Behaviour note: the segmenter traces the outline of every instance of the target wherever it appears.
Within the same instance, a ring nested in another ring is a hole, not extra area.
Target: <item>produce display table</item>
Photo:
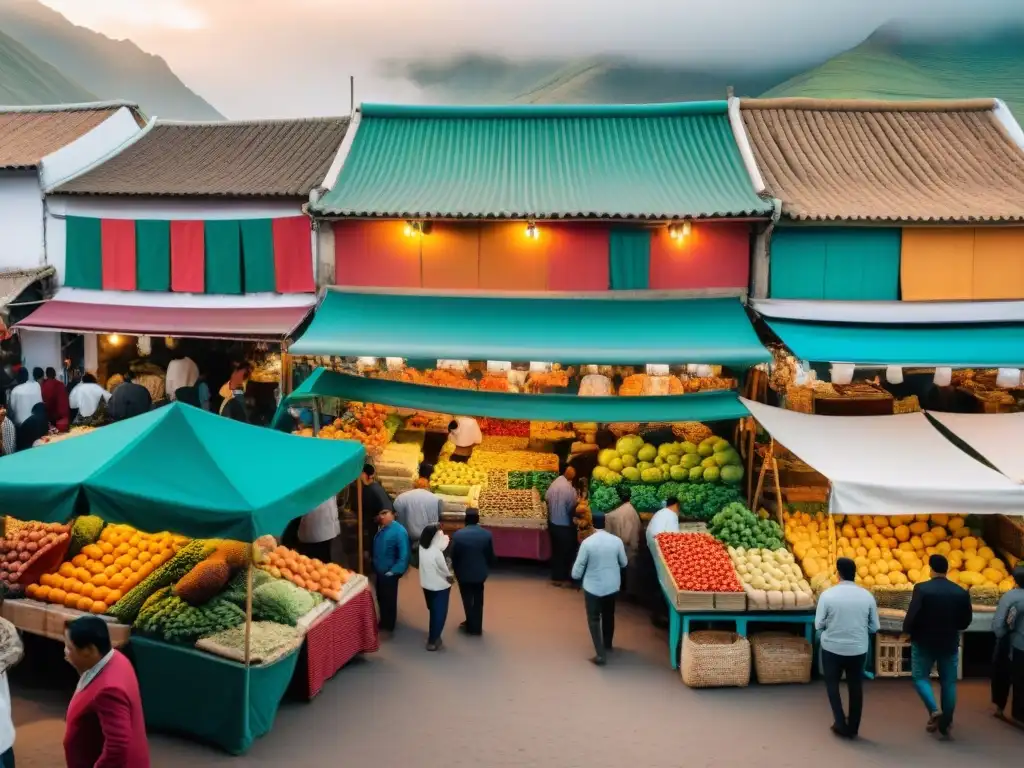
[[[551,552],[549,535],[547,530],[542,528],[504,527],[483,525],[483,527],[492,533],[495,556],[502,558],[516,558],[543,561],[550,560]]]
[[[973,613],[972,622],[964,632],[971,633],[981,633],[992,632],[992,622],[995,610],[981,610],[976,608]],[[902,613],[880,613],[879,621],[880,625],[880,631],[887,632],[901,632],[906,614]]]
[[[669,639],[670,661],[673,670],[678,668],[681,653],[680,649],[682,636],[690,632],[691,621],[710,622],[726,622],[735,623],[737,635],[748,637],[748,626],[751,622],[758,623],[786,623],[803,625],[805,639],[812,644],[814,640],[814,611],[772,611],[732,613],[720,612],[696,613],[677,611],[669,601]]]
[[[248,683],[245,665],[187,647],[177,646],[140,636],[133,636],[129,648],[138,679],[147,729],[176,734],[217,746],[235,755],[245,753],[255,740],[271,730],[279,705],[295,671],[299,655],[298,650],[267,666],[249,667]]]
[[[305,700],[312,700],[320,691],[325,683],[346,664],[359,654],[375,652],[379,649],[377,622],[373,599],[368,585],[318,620],[309,629],[300,653],[297,680],[298,691]]]

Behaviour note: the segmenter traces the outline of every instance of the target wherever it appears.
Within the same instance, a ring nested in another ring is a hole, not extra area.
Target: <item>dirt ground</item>
[[[990,717],[987,682],[971,681],[961,684],[954,743],[940,743],[924,732],[925,713],[908,680],[867,682],[865,715],[859,742],[838,741],[829,731],[830,716],[822,684],[699,691],[688,689],[668,666],[666,632],[654,628],[642,612],[631,606],[620,606],[615,652],[606,668],[593,667],[581,593],[551,589],[539,573],[517,570],[498,574],[487,584],[484,637],[463,637],[455,630],[464,617],[458,595],[453,593],[443,652],[425,652],[426,610],[414,571],[402,584],[398,632],[381,650],[343,669],[312,703],[284,703],[272,732],[243,757],[232,758],[206,747],[156,735],[151,740],[153,767],[210,766],[315,768],[337,765],[432,768],[505,767],[616,768],[633,765],[655,768],[768,765],[774,768],[836,768],[904,765],[934,768],[1008,765],[1022,754],[1024,735]],[[29,682],[12,682],[18,768],[52,768],[62,764],[63,715],[71,689],[41,690]]]

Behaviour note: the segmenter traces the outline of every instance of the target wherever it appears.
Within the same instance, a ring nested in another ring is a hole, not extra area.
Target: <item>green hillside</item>
[[[907,99],[997,97],[1005,101],[1018,118],[1024,119],[1024,28],[1012,28],[986,34],[939,38],[913,38],[890,27],[876,33],[863,43],[765,92],[766,97],[788,97],[851,98],[893,100]]]
[[[97,97],[80,85],[65,76],[53,66],[40,58],[18,42],[0,32],[0,104],[15,106],[96,101]]]

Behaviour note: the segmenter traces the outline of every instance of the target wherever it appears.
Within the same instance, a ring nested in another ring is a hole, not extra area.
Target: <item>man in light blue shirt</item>
[[[419,539],[422,532],[427,525],[439,525],[443,504],[442,500],[429,490],[421,487],[400,493],[395,499],[393,505],[396,519],[408,533],[410,540],[411,564],[418,568],[418,559]]]
[[[842,738],[857,738],[863,705],[862,686],[863,671],[870,641],[870,634],[878,631],[880,626],[876,602],[870,592],[856,584],[856,563],[850,558],[839,558],[837,565],[840,582],[827,590],[820,596],[816,609],[815,626],[821,633],[822,666],[828,697],[834,715],[833,732]],[[844,671],[846,673],[849,701],[849,717],[844,714],[838,683]]]
[[[551,485],[545,495],[548,511],[548,530],[551,543],[551,578],[553,585],[561,587],[570,586],[570,572],[576,548],[577,534],[572,520],[578,499],[577,493],[572,483],[575,477],[575,467],[567,466],[562,474]]]
[[[588,624],[596,654],[590,661],[600,667],[606,663],[606,652],[612,650],[616,596],[620,587],[620,572],[628,563],[622,540],[606,531],[604,515],[594,515],[593,520],[595,532],[583,541],[571,572],[573,580],[582,580]]]

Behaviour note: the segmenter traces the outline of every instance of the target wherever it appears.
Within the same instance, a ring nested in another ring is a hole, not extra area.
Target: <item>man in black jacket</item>
[[[476,509],[468,508],[465,514],[465,527],[455,532],[452,537],[452,551],[451,556],[454,574],[458,582],[466,619],[459,627],[468,634],[479,636],[482,632],[484,585],[490,569],[495,563],[492,533],[479,526],[479,514]]]
[[[947,579],[948,561],[943,555],[933,554],[929,560],[931,579],[915,586],[902,631],[910,636],[912,643],[912,674],[915,687],[929,713],[928,732],[938,731],[945,738],[949,737],[956,701],[956,686],[959,662],[960,633],[970,625],[973,617],[972,604],[968,591]],[[941,695],[941,709],[937,706],[932,688],[930,675],[932,668],[937,666]]]

